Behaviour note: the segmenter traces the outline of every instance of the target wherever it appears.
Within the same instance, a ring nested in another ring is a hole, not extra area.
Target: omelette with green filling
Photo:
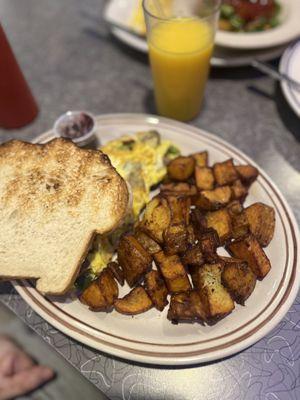
[[[101,151],[108,155],[112,164],[123,178],[128,182],[132,196],[132,208],[122,226],[109,236],[97,236],[88,257],[87,269],[81,274],[77,282],[78,286],[81,288],[95,278],[106,266],[108,262],[112,259],[119,237],[132,226],[145,206],[150,201],[150,192],[156,185],[160,183],[166,174],[166,164],[172,159],[178,156],[180,152],[170,141],[162,139],[159,133],[152,129],[151,131],[141,132],[131,135],[125,135],[117,139],[110,141],[101,147]]]

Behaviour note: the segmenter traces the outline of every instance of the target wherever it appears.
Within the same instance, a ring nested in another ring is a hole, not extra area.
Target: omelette
[[[101,151],[108,155],[112,164],[129,185],[132,196],[132,207],[121,227],[108,236],[102,236],[98,235],[95,239],[87,259],[89,264],[88,269],[85,274],[87,283],[98,275],[106,267],[108,262],[112,260],[119,238],[124,232],[129,230],[138,219],[141,212],[150,199],[150,193],[152,189],[162,181],[166,174],[166,164],[172,159],[178,156],[180,152],[170,141],[161,139],[160,134],[154,130],[140,132],[130,135],[125,135],[117,139],[110,141],[101,147]]]

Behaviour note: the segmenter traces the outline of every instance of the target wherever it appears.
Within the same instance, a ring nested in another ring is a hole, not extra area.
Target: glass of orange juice
[[[210,67],[210,59],[213,51],[215,34],[219,12],[220,0],[143,0],[143,6],[147,30],[147,37],[150,61],[154,83],[154,92],[158,114],[183,121],[193,120],[200,111]]]

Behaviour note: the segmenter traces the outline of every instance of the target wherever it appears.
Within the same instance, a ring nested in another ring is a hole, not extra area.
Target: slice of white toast
[[[128,202],[128,191],[126,183],[112,166],[107,156],[100,151],[81,149],[68,140],[57,138],[44,145],[32,144],[15,140],[0,145],[0,279],[25,278],[37,278],[37,290],[47,294],[63,295],[71,287],[87,254],[92,238],[96,233],[103,234],[113,230],[119,225],[126,213]]]

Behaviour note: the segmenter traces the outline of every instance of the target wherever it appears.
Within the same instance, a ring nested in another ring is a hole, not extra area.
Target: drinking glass
[[[213,50],[220,5],[220,0],[143,0],[143,6],[146,23],[150,62],[154,84],[154,89],[157,111],[161,115],[183,121],[194,119],[200,111],[210,67],[210,61]]]

